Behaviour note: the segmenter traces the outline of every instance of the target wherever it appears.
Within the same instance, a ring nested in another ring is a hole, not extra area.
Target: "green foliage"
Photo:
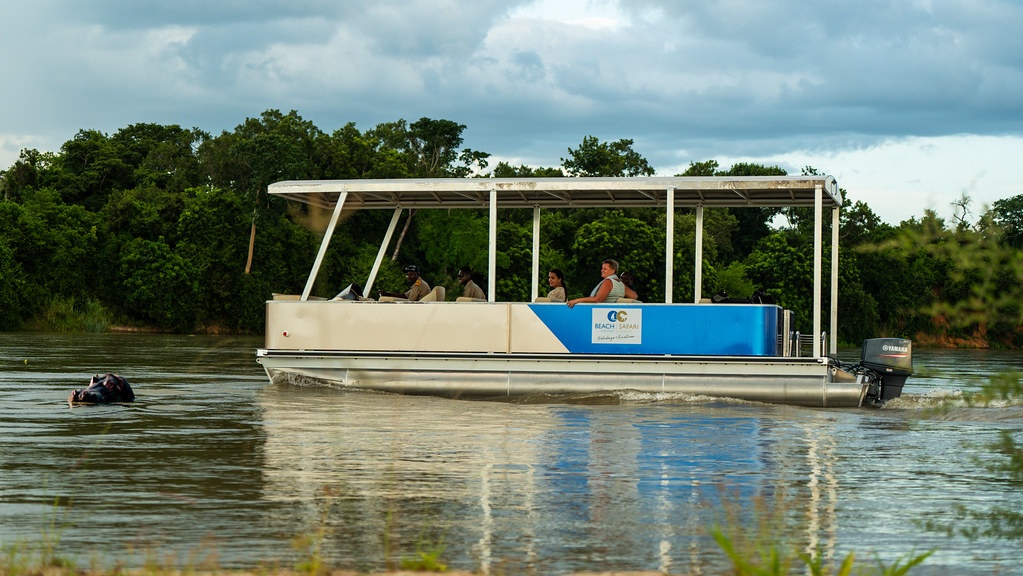
[[[193,263],[177,253],[162,240],[155,241],[136,239],[126,243],[119,263],[116,286],[123,294],[122,304],[127,313],[147,324],[176,331],[190,332],[194,329],[198,315],[199,275]]]
[[[566,173],[559,167],[539,167],[535,168],[523,165],[515,168],[506,162],[502,161],[495,166],[491,174],[492,177],[497,178],[532,177],[538,178],[543,177],[564,177]]]
[[[416,237],[423,256],[423,261],[432,263],[430,273],[452,276],[460,267],[468,265],[477,270],[486,270],[488,261],[489,225],[489,217],[485,211],[465,210],[453,211],[424,211],[417,214],[417,226]]]
[[[878,559],[876,570],[855,564],[855,553],[850,553],[837,564],[828,560],[822,550],[809,548],[803,540],[805,533],[804,520],[798,515],[791,515],[792,500],[788,493],[777,492],[772,501],[762,497],[754,498],[751,509],[744,509],[737,504],[741,499],[724,496],[721,523],[711,529],[711,536],[732,563],[732,573],[738,576],[781,576],[799,574],[846,576],[852,574],[904,575],[911,569],[923,563],[933,552],[904,555],[888,566]]]
[[[22,321],[41,311],[53,295],[86,296],[96,294],[94,267],[98,243],[96,215],[79,206],[64,204],[56,191],[45,189],[27,192],[25,201],[19,204],[12,202],[0,202],[0,216],[6,224],[0,230],[0,240],[12,253],[12,261],[0,264],[10,270],[14,276],[2,282],[11,299],[19,308],[17,314]]]
[[[746,271],[746,266],[740,262],[732,262],[716,274],[717,282],[717,287],[715,293],[722,291],[729,295],[744,297],[752,294],[757,287],[753,283],[748,277]]]
[[[47,174],[51,172],[56,157],[53,153],[40,151],[33,149],[23,149],[14,165],[8,169],[0,171],[0,200],[20,202],[24,200],[26,194],[43,186]]]
[[[92,299],[84,301],[79,301],[72,297],[69,298],[54,296],[33,324],[33,328],[40,331],[64,333],[103,333],[113,324],[112,316],[98,300]]]
[[[738,223],[732,212],[727,209],[706,209],[704,213],[703,232],[703,281],[700,292],[706,297],[713,293],[723,291],[736,296],[747,296],[753,291],[744,287],[751,284],[748,279],[733,277],[728,281],[738,286],[723,286],[718,275],[719,268],[729,266],[735,261],[732,259],[733,249],[731,242]],[[692,302],[694,298],[693,270],[695,265],[696,251],[695,241],[696,233],[696,211],[686,210],[677,212],[675,216],[675,241],[674,268],[675,274],[673,296],[673,302]],[[657,228],[664,228],[663,218],[659,218]],[[744,265],[732,269],[745,272]]]
[[[394,174],[390,176],[376,175],[367,177],[465,177],[478,170],[486,167],[489,154],[468,149],[458,150],[463,140],[462,133],[467,126],[448,120],[436,120],[424,117],[410,124],[404,120],[379,124],[366,135],[377,144],[378,152],[383,153]],[[462,165],[456,165],[455,161],[461,161]]]
[[[195,148],[209,138],[209,134],[201,131],[184,129],[176,125],[143,124],[139,123],[121,129],[109,140],[118,147],[122,159],[132,170],[133,182],[122,187],[121,189],[140,187],[145,188],[155,188],[174,193],[179,192],[201,180],[201,168],[197,157],[194,152]]]
[[[277,180],[307,178],[396,178],[426,176],[539,177],[652,175],[653,169],[627,139],[604,143],[589,135],[555,167],[497,165],[486,175],[489,154],[461,147],[466,125],[444,119],[397,120],[362,131],[350,122],[328,135],[295,112],[268,111],[216,136],[174,125],[132,124],[111,135],[82,129],[55,154],[26,149],[0,177],[0,329],[48,326],[104,326],[111,317],[177,331],[261,331],[263,303],[273,292],[300,293],[330,213],[322,208],[291,204],[266,194],[266,185]],[[951,230],[931,212],[895,227],[885,224],[862,202],[851,203],[844,191],[839,301],[841,341],[854,342],[873,335],[906,335],[921,343],[1023,346],[1020,324],[1020,196],[1000,201],[972,227],[960,221]],[[809,328],[811,227],[806,210],[789,211],[786,229],[771,228],[777,209],[705,209],[703,243],[704,296],[722,290],[740,297],[761,286],[799,314],[800,330]],[[610,256],[635,275],[643,300],[663,300],[664,214],[659,210],[541,210],[541,272],[557,267],[566,272],[570,296],[584,295],[598,279],[597,264]],[[395,263],[385,257],[375,285],[389,290],[405,287],[400,264],[416,262],[429,282],[457,289],[452,272],[465,264],[485,272],[489,214],[469,211],[424,211],[414,216]],[[383,211],[350,215],[336,233],[313,289],[314,295],[331,296],[350,282],[365,283],[390,214]],[[498,214],[497,300],[523,301],[531,296],[532,211],[504,210]],[[692,301],[695,212],[681,207],[675,212],[674,302]],[[725,168],[711,160],[691,163],[684,175],[717,176],[782,175],[780,167],[741,163]]]
[[[1023,345],[1023,337],[1017,328],[1023,321],[1023,260],[1018,249],[1002,242],[1001,230],[988,213],[974,228],[958,226],[953,230],[948,229],[929,210],[921,221],[912,220],[901,227],[898,235],[873,250],[878,251],[894,251],[909,263],[906,280],[909,285],[908,298],[931,322],[930,332],[941,342],[968,342],[985,345],[992,341],[1008,346]]]
[[[857,345],[867,338],[887,335],[881,325],[881,318],[875,296],[864,284],[863,277],[869,275],[863,272],[858,260],[858,254],[847,249],[840,249],[838,270],[840,293],[838,310],[840,321],[839,336],[842,341]]]
[[[613,142],[600,142],[595,136],[586,136],[578,149],[568,149],[569,159],[562,158],[562,166],[567,174],[571,176],[651,176],[656,172],[644,158],[632,149],[633,139],[623,139]]]
[[[950,298],[951,290],[937,291],[934,300],[922,308],[925,314],[942,320],[941,326],[951,334],[968,335],[980,334],[987,338],[1000,338],[1009,345],[1021,345],[1019,325],[1023,325],[1023,262],[1018,248],[1005,240],[1002,227],[990,213],[983,216],[975,227],[957,226],[955,230],[947,230],[930,218],[905,229],[903,234],[889,243],[905,250],[915,248],[936,260],[947,263],[949,283],[965,285],[964,293]],[[1000,503],[982,507],[955,506],[956,522],[943,527],[926,521],[924,527],[970,538],[995,537],[1023,542],[1023,512]],[[975,459],[975,464],[1011,486],[1023,489],[1023,453],[1017,429],[1003,429],[996,440],[987,445],[984,457]],[[963,400],[967,406],[991,408],[1023,405],[1023,380],[1019,371],[993,375],[981,391],[964,393]]]
[[[402,558],[400,561],[400,569],[421,572],[443,572],[447,571],[447,565],[440,561],[440,557],[445,549],[442,539],[434,543],[424,543],[421,539],[416,548],[416,555],[411,558]]]
[[[107,135],[95,130],[80,130],[73,139],[62,145],[61,154],[56,162],[59,169],[57,173],[58,177],[54,183],[60,191],[64,202],[83,206],[92,211],[96,211],[105,204],[106,199],[113,190],[133,187],[132,168],[123,158],[123,151],[118,143],[110,139]]]
[[[663,260],[657,257],[663,253],[663,234],[659,235],[647,224],[635,218],[626,217],[620,210],[605,211],[599,219],[584,224],[578,228],[572,250],[576,263],[575,278],[592,280],[579,287],[585,295],[589,293],[589,288],[600,280],[600,266],[604,259],[611,258],[617,260],[620,266],[619,271],[631,271],[639,284],[637,290],[642,298],[651,301],[656,300],[658,292],[663,296],[663,290],[659,278]]]
[[[177,220],[183,208],[183,195],[179,192],[174,192],[151,185],[127,190],[118,190],[112,193],[101,211],[103,231],[121,242],[136,238],[154,240],[163,237],[173,244],[177,239]]]
[[[20,262],[17,261],[15,253],[10,247],[6,238],[0,237],[0,331],[9,331],[19,328],[23,319],[24,306],[22,302],[24,291],[24,281]]]
[[[1023,249],[1023,194],[1009,198],[998,200],[994,202],[991,210],[993,223],[1001,229],[1002,237],[1006,245],[1018,249]]]
[[[748,276],[753,283],[772,297],[782,306],[794,312],[794,326],[808,330],[813,324],[811,319],[813,278],[812,244],[794,230],[783,230],[770,235],[761,240],[746,262]]]
[[[497,255],[497,274],[495,296],[498,301],[528,301],[530,294],[531,267],[532,257],[532,230],[512,222],[503,221],[498,223],[497,238],[498,244],[501,248]]]
[[[725,264],[750,253],[758,241],[771,233],[769,222],[781,211],[776,208],[727,208],[735,223],[729,249],[722,251],[721,255]],[[788,174],[778,166],[769,167],[757,164],[739,163],[726,170],[721,170],[717,161],[711,160],[702,162],[691,162],[688,168],[680,175],[687,176],[781,176]]]

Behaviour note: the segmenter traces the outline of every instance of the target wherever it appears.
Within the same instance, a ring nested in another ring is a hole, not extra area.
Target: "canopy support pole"
[[[703,249],[704,205],[697,205],[696,210],[695,251],[694,274],[694,303],[699,303],[702,298],[702,271]]]
[[[673,266],[674,262],[673,258],[674,254],[674,199],[675,187],[668,187],[666,190],[666,227],[665,250],[665,303],[673,303],[673,279],[674,275]]]
[[[838,282],[839,260],[839,216],[840,208],[836,206],[832,210],[832,235],[831,242],[832,248],[831,283],[831,311],[829,332],[830,334],[830,345],[829,350],[830,354],[837,354],[838,342]]]
[[[822,282],[822,225],[823,193],[822,184],[816,184],[814,194],[814,235],[813,268],[813,309],[812,313],[813,325],[813,343],[812,352],[813,356],[819,358],[822,354],[821,336]]]
[[[363,296],[369,297],[369,295],[385,254],[397,225],[403,208],[399,205],[394,211],[389,225],[379,249],[363,291]]]
[[[489,238],[488,261],[488,287],[487,296],[489,302],[495,302],[496,280],[496,260],[497,238],[497,193],[496,188],[491,187],[489,194]]]
[[[312,289],[314,283],[333,234],[348,193],[345,191],[341,191],[327,228],[321,241],[321,244],[308,278],[301,297],[301,301],[307,301]]]
[[[538,296],[539,272],[540,229],[540,209],[539,205],[534,205],[533,212],[533,228],[532,251],[532,276],[530,301],[535,302]]]

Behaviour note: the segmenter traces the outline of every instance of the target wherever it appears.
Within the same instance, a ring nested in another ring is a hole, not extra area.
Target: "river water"
[[[812,409],[683,397],[618,396],[526,403],[474,402],[269,384],[253,355],[261,339],[154,335],[49,335],[0,333],[0,544],[7,555],[52,553],[79,564],[234,568],[295,567],[318,558],[331,566],[368,571],[397,566],[403,560],[434,554],[449,567],[491,574],[563,574],[578,571],[636,570],[717,575],[728,564],[709,531],[715,525],[740,545],[764,524],[772,535],[840,559],[855,551],[858,565],[889,564],[932,549],[935,553],[910,574],[1019,574],[1020,541],[950,535],[939,529],[981,526],[957,510],[1023,509],[1023,492],[993,467],[989,445],[1006,429],[1020,437],[1023,409],[1019,406],[968,406],[957,400],[960,391],[978,388],[995,372],[1023,367],[1021,352],[916,350],[915,371],[901,398],[880,409]],[[68,407],[67,395],[102,371],[127,376],[138,398],[133,404]],[[934,410],[948,400],[952,409]]]

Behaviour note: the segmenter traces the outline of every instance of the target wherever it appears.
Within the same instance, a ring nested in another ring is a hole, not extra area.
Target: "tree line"
[[[397,120],[361,132],[352,122],[328,134],[293,111],[268,110],[218,135],[174,125],[133,124],[111,135],[82,129],[56,153],[26,149],[0,179],[0,330],[105,330],[116,324],[187,333],[261,333],[265,300],[273,293],[301,292],[328,214],[267,195],[267,185],[279,180],[312,179],[544,176],[551,177],[652,175],[655,171],[627,138],[609,143],[588,135],[553,167],[512,166],[502,161],[491,167],[489,153],[462,147],[465,125],[442,119]],[[970,223],[970,198],[960,197],[954,222],[946,222],[930,211],[894,226],[884,222],[865,204],[843,190],[839,276],[840,341],[854,344],[873,335],[907,336],[923,344],[1019,347],[1023,342],[1019,286],[1023,284],[1023,195],[1000,200]],[[718,208],[705,210],[702,293],[746,297],[759,288],[796,313],[796,326],[805,331],[811,327],[812,213],[806,209]],[[567,273],[569,297],[585,294],[599,279],[599,262],[612,256],[636,277],[642,300],[663,302],[664,212],[652,209],[602,210],[543,210],[540,258],[542,271],[558,267]],[[487,269],[487,211],[414,211],[404,215],[396,242],[378,275],[377,288],[404,290],[403,265],[417,263],[427,280],[456,294],[458,268]],[[390,214],[365,210],[349,216],[337,232],[313,292],[325,297],[367,277]],[[532,210],[501,210],[498,216],[496,300],[525,302],[531,294]],[[696,217],[693,210],[675,210],[674,302],[691,301]],[[726,168],[712,160],[691,163],[682,176],[786,175],[780,167],[740,163]]]

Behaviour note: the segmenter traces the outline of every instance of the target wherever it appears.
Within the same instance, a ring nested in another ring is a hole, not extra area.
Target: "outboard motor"
[[[888,400],[899,397],[907,379],[912,373],[912,343],[909,339],[895,338],[877,338],[865,340],[862,347],[861,360],[859,366],[866,371],[875,373],[866,396],[877,404],[882,404]]]

